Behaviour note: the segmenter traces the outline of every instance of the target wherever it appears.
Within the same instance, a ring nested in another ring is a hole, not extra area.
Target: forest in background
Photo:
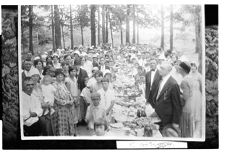
[[[108,44],[115,47],[131,44],[148,44],[154,47],[166,50],[175,50],[183,52],[187,55],[197,53],[201,54],[202,50],[202,28],[201,5],[135,5],[129,4],[127,5],[45,5],[38,5],[40,6],[27,5],[21,6],[21,12],[22,24],[21,28],[22,42],[22,53],[32,52],[34,54],[40,54],[45,51],[60,49],[72,49],[76,46],[101,46],[104,44]]]

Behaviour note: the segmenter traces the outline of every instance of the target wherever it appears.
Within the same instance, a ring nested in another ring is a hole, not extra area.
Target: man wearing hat
[[[166,61],[163,61],[159,67],[159,73],[162,77],[162,79],[159,84],[158,90],[155,95],[153,99],[155,102],[155,111],[161,120],[160,125],[160,131],[162,132],[168,129],[167,127],[169,126],[177,130],[175,131],[180,131],[179,128],[180,119],[182,111],[182,107],[180,95],[180,90],[179,86],[176,81],[171,75],[172,66],[170,62]],[[162,135],[165,136],[167,135]]]

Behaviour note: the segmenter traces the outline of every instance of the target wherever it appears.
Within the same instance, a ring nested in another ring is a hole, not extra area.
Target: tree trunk
[[[103,4],[102,9],[102,39],[104,45],[106,41],[105,32],[105,7]]]
[[[73,29],[72,16],[72,9],[70,4],[70,29],[71,43],[71,48],[72,50],[74,45],[73,42]]]
[[[130,9],[130,5],[127,5],[127,9],[126,22],[126,44],[130,44],[130,27],[129,23]]]
[[[137,21],[137,44],[139,44],[139,25]],[[137,14],[137,19],[138,17],[138,12]]]
[[[196,43],[195,52],[198,53],[199,67],[198,69],[201,74],[202,72],[202,35],[201,20],[201,8],[200,6],[196,6],[195,11],[196,15],[195,13],[195,29],[196,39]]]
[[[170,49],[172,52],[173,48],[173,5],[171,5],[171,6],[170,10],[171,8],[170,13]]]
[[[33,6],[31,5],[29,5],[29,52],[33,53],[31,54],[34,55],[33,46],[33,33],[32,35],[33,29]]]
[[[61,24],[62,29],[62,33],[63,43],[63,48],[67,48],[65,46],[65,40],[64,33],[64,29],[63,31],[64,26],[65,25]]]
[[[121,41],[121,45],[123,45],[123,32],[122,25],[122,21],[120,19],[120,29]]]
[[[100,6],[98,6],[98,45],[100,45]]]
[[[108,8],[106,6],[106,43],[108,43],[108,29],[109,15]]]
[[[195,22],[195,29],[196,39],[196,43],[195,52],[197,53],[201,52],[202,48],[201,41],[201,18],[200,11],[201,13],[200,9],[202,9],[197,7],[199,6],[196,6]]]
[[[161,7],[161,46],[160,44],[161,49],[165,50],[164,49],[164,9],[162,5]]]
[[[136,43],[135,38],[136,31],[135,30],[136,26],[135,23],[136,25],[135,19],[136,21],[135,16],[135,5],[133,5],[133,38],[132,43],[135,44]]]
[[[61,32],[60,23],[59,10],[57,5],[54,5],[54,9],[55,19],[55,34],[56,48],[57,49],[61,48]]]
[[[96,33],[95,20],[95,16],[96,6],[95,5],[91,5],[91,45],[95,47],[96,47]]]
[[[37,49],[36,53],[39,54],[39,48],[38,50],[39,44],[38,32],[38,30],[36,34],[37,38]]]
[[[52,38],[53,52],[55,52],[56,51],[55,46],[55,34],[54,30],[55,32],[54,19],[54,14],[53,7],[51,4],[51,8],[52,22]]]
[[[111,35],[112,47],[114,47],[113,36],[112,24],[111,21],[110,15],[109,13],[109,17],[110,27]]]
[[[81,30],[81,40],[82,46],[84,46],[84,42],[83,33],[83,29],[82,25],[80,26]]]

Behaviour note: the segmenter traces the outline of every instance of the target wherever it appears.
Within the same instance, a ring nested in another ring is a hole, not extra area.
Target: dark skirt
[[[80,117],[81,120],[85,120],[87,109],[88,106],[82,97],[80,99],[80,115],[81,119]]]
[[[53,136],[55,135],[54,132],[52,124],[53,124],[52,121],[52,116],[49,114],[45,115],[44,115],[40,117],[41,125],[42,135],[45,136]]]
[[[40,136],[41,134],[41,123],[39,119],[38,121],[34,123],[30,126],[28,126],[24,125],[23,130],[24,128],[24,136]]]

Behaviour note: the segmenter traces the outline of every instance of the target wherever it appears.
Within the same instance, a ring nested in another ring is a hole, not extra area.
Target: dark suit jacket
[[[84,90],[82,89],[85,88],[85,78],[89,76],[88,75],[86,71],[84,69],[80,68],[80,72],[77,79],[78,87],[80,90],[80,91]]]
[[[158,98],[159,99],[156,99],[157,95],[157,92],[154,96],[154,100],[156,100],[155,111],[160,118],[162,123],[161,127],[162,126],[163,127],[169,124],[174,123],[179,124],[181,114],[182,110],[180,94],[180,90],[178,85],[174,78],[171,76],[167,81],[162,89]]]
[[[100,63],[94,62],[93,63],[93,67],[98,67],[98,69],[100,65],[98,64]]]
[[[147,102],[151,104],[154,109],[155,105],[153,102],[153,97],[157,91],[158,86],[161,79],[161,77],[158,71],[159,70],[157,70],[154,77],[153,82],[151,87],[151,71],[147,72],[145,76],[146,84],[145,95],[145,99],[146,97]]]

